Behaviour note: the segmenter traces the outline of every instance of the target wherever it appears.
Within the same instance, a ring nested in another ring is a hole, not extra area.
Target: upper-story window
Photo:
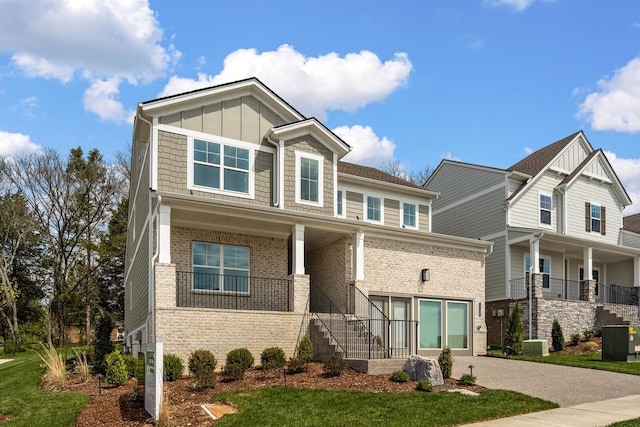
[[[585,205],[585,226],[587,232],[594,232],[599,233],[602,235],[606,235],[606,210],[604,206],[591,203],[587,202]]]
[[[194,138],[192,144],[192,184],[194,188],[211,191],[231,192],[245,197],[251,195],[251,150],[225,142],[215,142]]]
[[[193,256],[192,260],[193,270],[193,290],[199,290],[237,292],[246,293],[250,291],[248,286],[250,252],[248,247],[199,242],[193,242]]]
[[[412,228],[416,228],[416,205],[409,203],[402,203],[403,210],[402,223],[403,226]]]
[[[323,157],[308,153],[296,151],[296,203],[310,204],[318,206],[322,206],[323,202]]]
[[[550,195],[544,194],[539,194],[539,216],[540,214],[539,220],[540,224],[545,225],[551,225],[552,198]]]
[[[342,190],[338,190],[337,192],[336,211],[336,215],[340,217],[344,217],[345,216],[344,205],[344,191]]]
[[[373,196],[367,196],[366,211],[366,220],[374,222],[382,222],[382,213],[381,198]]]

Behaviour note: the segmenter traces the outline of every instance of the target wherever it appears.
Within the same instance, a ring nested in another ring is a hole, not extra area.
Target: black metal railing
[[[616,285],[605,285],[598,282],[598,293],[596,296],[596,300],[604,305],[608,309],[618,315],[635,324],[640,323],[640,303],[638,293],[636,288]]]
[[[247,310],[276,311],[291,311],[291,303],[293,287],[290,279],[283,279],[230,275],[222,275],[187,272],[176,272],[176,306],[181,307],[228,309]]]
[[[510,292],[510,297],[512,300],[523,299],[528,298],[529,277],[513,279],[509,280]]]

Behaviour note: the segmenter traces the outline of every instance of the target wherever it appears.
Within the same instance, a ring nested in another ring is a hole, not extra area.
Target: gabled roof
[[[536,151],[508,168],[506,169],[509,171],[515,171],[534,176],[544,169],[558,154],[564,148],[579,135],[583,132],[581,130],[564,138],[542,148]]]
[[[305,135],[310,134],[320,141],[332,151],[338,154],[340,158],[346,155],[351,149],[351,147],[321,122],[314,118],[310,118],[274,127],[270,131],[269,136],[278,139],[286,138],[291,139]]]
[[[623,229],[629,231],[633,232],[638,233],[640,234],[640,213],[632,215],[623,218]]]
[[[343,174],[356,176],[373,180],[419,189],[422,188],[405,180],[372,167],[364,166],[342,161],[338,161],[338,172]]]

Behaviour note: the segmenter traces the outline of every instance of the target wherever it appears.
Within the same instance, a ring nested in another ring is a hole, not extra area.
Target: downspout
[[[532,338],[532,313],[533,305],[532,307],[533,281],[533,276],[534,266],[532,254],[530,254],[530,272],[529,301],[529,340],[533,339]],[[540,233],[531,235],[534,236],[530,240],[530,244],[537,242],[543,237],[544,233],[540,231]]]
[[[271,131],[265,135],[265,140],[271,144],[276,148],[276,154],[274,155],[273,166],[273,186],[274,190],[273,193],[273,198],[272,202],[274,207],[279,207],[280,203],[280,191],[279,180],[280,170],[278,166],[279,164],[279,151],[280,147],[278,143],[272,140],[270,136]]]
[[[159,221],[156,221],[156,245],[155,250],[152,256],[149,268],[149,296],[148,300],[149,306],[149,313],[147,317],[147,325],[150,319],[153,327],[151,329],[153,332],[153,342],[156,338],[155,329],[156,324],[155,301],[155,264],[159,255],[159,238],[160,226]],[[150,205],[154,195],[157,201],[157,202],[149,221],[149,251],[150,253],[153,243],[153,221],[156,220],[160,205],[162,199],[160,195],[152,191],[149,201]]]

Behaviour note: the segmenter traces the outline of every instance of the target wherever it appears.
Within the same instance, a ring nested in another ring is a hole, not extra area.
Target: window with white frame
[[[323,206],[323,157],[308,153],[296,151],[296,203],[309,204],[319,206]]]
[[[382,211],[381,198],[373,196],[367,196],[366,211],[366,220],[374,222],[382,222]]]
[[[552,198],[549,194],[539,194],[539,220],[540,224],[547,225],[551,225]]]
[[[413,228],[417,228],[416,213],[416,205],[411,203],[402,203],[402,225],[406,227]]]
[[[550,259],[541,257],[539,260],[539,271],[542,275],[543,283],[543,288],[548,289],[550,286]],[[525,255],[525,276],[529,278],[529,273],[531,265],[530,259],[529,255]]]
[[[206,189],[213,189],[248,194],[250,190],[250,150],[226,143],[209,141],[193,138],[193,186]]]
[[[345,216],[344,203],[344,191],[342,190],[338,190],[337,193],[337,198],[336,215],[340,217],[344,217]]]
[[[192,250],[193,280],[193,290],[249,293],[249,266],[250,252],[248,247],[200,242],[193,242]]]
[[[591,210],[590,208],[591,214],[590,213],[591,219],[591,231],[594,232],[601,232],[602,210],[601,206],[593,204],[591,204]]]

